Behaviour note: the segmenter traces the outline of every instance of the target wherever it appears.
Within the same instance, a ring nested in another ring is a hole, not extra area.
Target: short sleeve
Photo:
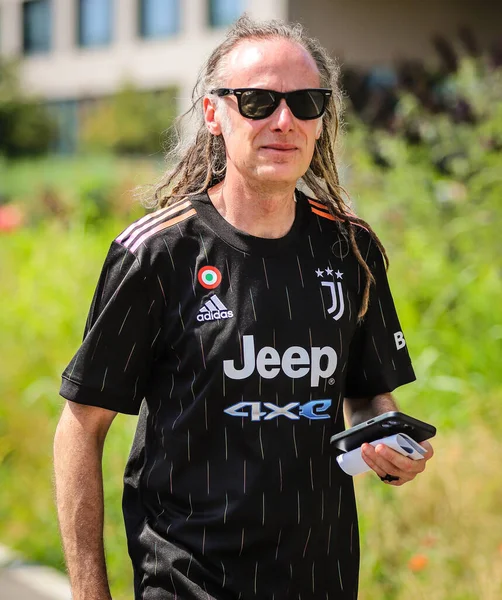
[[[358,325],[350,346],[345,391],[345,396],[351,398],[366,397],[391,392],[398,387],[416,379],[412,366],[406,343],[396,311],[389,286],[384,262],[381,252],[374,243],[370,240],[366,259],[375,279],[375,285],[371,286],[369,305],[367,313]]]
[[[128,414],[137,414],[144,396],[155,357],[156,344],[161,328],[160,309],[163,304],[161,290],[150,265],[143,267],[138,257],[114,240],[106,258],[89,312],[82,344],[62,375],[61,395],[66,399],[79,403],[97,406]]]

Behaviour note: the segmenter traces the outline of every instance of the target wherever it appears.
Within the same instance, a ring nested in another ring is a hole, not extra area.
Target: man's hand
[[[363,444],[361,448],[361,454],[364,460],[380,478],[389,475],[400,478],[397,480],[384,482],[396,486],[400,486],[414,479],[417,475],[425,470],[427,461],[433,456],[434,452],[431,444],[427,441],[423,441],[420,445],[425,448],[427,452],[424,456],[423,460],[414,460],[397,452],[385,445],[379,444],[375,447],[367,443]]]

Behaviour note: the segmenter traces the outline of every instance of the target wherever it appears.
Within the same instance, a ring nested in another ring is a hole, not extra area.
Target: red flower
[[[415,572],[419,572],[423,570],[427,567],[429,560],[427,556],[423,554],[416,554],[411,557],[408,563],[408,567],[411,571]]]
[[[16,230],[23,225],[24,219],[24,214],[18,206],[14,204],[10,204],[6,205],[0,206],[0,232],[11,232]]]

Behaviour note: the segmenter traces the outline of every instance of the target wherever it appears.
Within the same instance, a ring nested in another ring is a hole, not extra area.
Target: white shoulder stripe
[[[164,221],[150,229],[149,229],[142,235],[138,238],[130,248],[130,251],[134,253],[146,240],[154,235],[159,232],[169,228],[195,215],[196,211],[193,207],[191,209],[175,216],[166,221]]]
[[[123,243],[124,247],[130,248],[134,243],[137,238],[145,231],[150,227],[164,221],[172,216],[176,213],[190,206],[190,201],[186,201],[179,205],[170,207],[170,209],[155,218],[149,220],[135,230]]]
[[[136,228],[148,223],[157,218],[163,216],[167,212],[185,202],[186,202],[186,199],[182,199],[168,206],[146,215],[133,223],[122,232],[116,239],[117,242],[121,242],[127,238]]]

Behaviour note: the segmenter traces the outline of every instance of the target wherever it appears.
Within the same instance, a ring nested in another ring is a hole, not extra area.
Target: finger
[[[425,469],[425,460],[422,459],[416,460],[411,459],[380,443],[375,449],[375,453],[382,462],[378,462],[382,468],[387,468],[394,469],[389,473],[405,477],[412,478]],[[383,461],[386,461],[384,465]]]
[[[375,450],[376,458],[376,462],[379,468],[383,470],[387,473],[391,475],[399,478],[399,482],[392,482],[395,484],[401,485],[410,481],[416,476],[416,473],[410,471],[406,469],[400,469],[392,462],[378,455],[380,454]],[[406,459],[410,460],[411,463],[411,459]]]
[[[378,463],[378,457],[373,446],[368,444],[367,444],[362,447],[362,456],[365,461],[380,478],[383,482],[390,485],[399,486],[403,484],[406,480],[399,478],[394,481],[390,481],[383,479],[390,473],[381,467]]]
[[[371,444],[366,444],[361,448],[363,458],[368,465],[381,477],[388,474],[399,477],[399,482],[393,482],[394,484],[401,485],[414,479],[417,473],[423,471],[425,465],[425,461],[415,461],[398,453],[392,449],[384,445],[380,444],[375,448]],[[423,464],[414,464],[417,462]]]
[[[363,459],[374,472],[380,477],[383,477],[388,473],[382,469],[377,462],[377,457],[374,448],[369,444],[363,444],[361,448],[361,454]]]
[[[427,451],[427,454],[423,457],[426,461],[433,457],[434,455],[434,450],[432,446],[429,441],[424,441],[419,444]]]
[[[394,463],[379,455],[379,453],[375,451],[377,457],[376,461],[380,469],[384,470],[387,473],[394,476],[399,477],[400,480],[404,481],[404,480],[408,481],[414,476],[404,470],[397,467]]]

